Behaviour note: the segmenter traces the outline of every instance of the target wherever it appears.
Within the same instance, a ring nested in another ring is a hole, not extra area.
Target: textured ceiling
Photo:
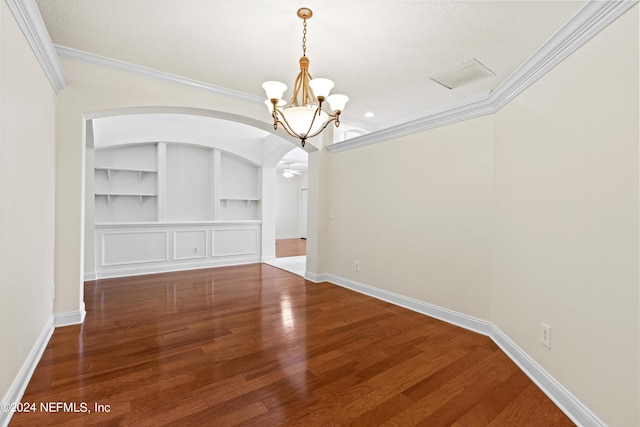
[[[486,94],[502,82],[546,41],[584,5],[585,1],[465,1],[317,0],[297,1],[229,0],[36,0],[53,42],[60,45],[263,97],[261,82],[268,80],[281,80],[291,87],[298,71],[298,59],[301,54],[302,22],[296,15],[296,10],[305,5],[315,13],[308,23],[307,46],[311,74],[315,77],[328,77],[336,82],[335,92],[346,93],[351,99],[345,110],[343,122],[365,123],[372,131],[421,117],[441,107]],[[474,57],[496,75],[450,90],[428,78],[454,68]],[[376,113],[372,119],[363,117],[368,110]]]

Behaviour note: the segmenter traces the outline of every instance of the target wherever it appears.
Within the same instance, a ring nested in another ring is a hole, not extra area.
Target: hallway
[[[280,239],[276,240],[276,260],[265,263],[270,265],[303,277],[305,276],[306,266],[306,239],[301,239],[296,238],[292,239]]]

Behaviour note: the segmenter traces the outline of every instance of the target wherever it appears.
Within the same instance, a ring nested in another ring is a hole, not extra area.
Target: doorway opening
[[[308,181],[307,175],[308,165],[308,154],[303,150],[296,148],[285,155],[279,163],[276,169],[277,178],[276,191],[276,259],[269,264],[304,277],[306,269],[306,256]]]

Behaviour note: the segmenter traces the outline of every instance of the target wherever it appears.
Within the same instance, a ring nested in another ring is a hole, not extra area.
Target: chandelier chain
[[[307,26],[307,22],[305,18],[303,21],[303,35],[302,42],[303,52],[303,56],[306,56],[306,42]]]

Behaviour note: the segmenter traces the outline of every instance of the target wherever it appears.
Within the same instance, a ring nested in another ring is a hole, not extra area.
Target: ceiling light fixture
[[[309,60],[306,55],[307,20],[313,16],[310,8],[301,8],[296,12],[299,18],[303,19],[303,36],[302,40],[303,56],[299,59],[300,71],[294,85],[294,92],[289,106],[285,107],[286,103],[282,98],[287,86],[283,83],[275,81],[266,81],[262,86],[265,90],[268,98],[266,103],[272,114],[275,130],[280,125],[288,134],[301,140],[301,146],[305,146],[306,139],[316,136],[321,132],[333,121],[338,128],[340,122],[339,117],[349,98],[345,95],[338,94],[328,95],[334,85],[333,81],[325,78],[312,79],[309,70]],[[334,114],[328,113],[322,110],[323,103],[326,99]]]
[[[300,175],[301,173],[301,171],[293,169],[291,169],[291,164],[287,164],[286,168],[283,171],[283,177],[287,178],[288,179],[292,178],[295,175]]]

